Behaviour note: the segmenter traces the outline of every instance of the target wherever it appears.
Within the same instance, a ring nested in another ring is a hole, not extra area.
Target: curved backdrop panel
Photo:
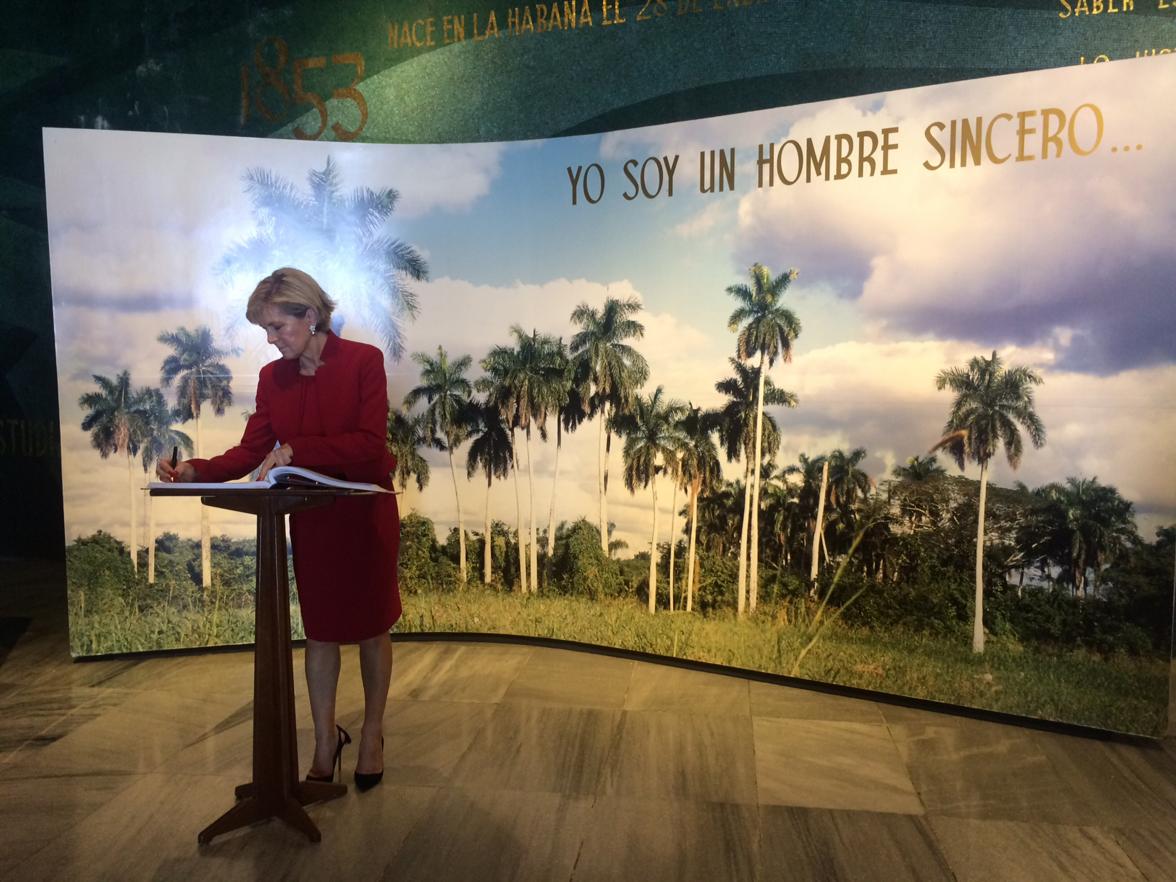
[[[401,464],[403,630],[501,633],[571,639],[1111,729],[1159,735],[1167,707],[1176,491],[1169,448],[1176,375],[1171,327],[1176,225],[1168,166],[1176,114],[1165,94],[1167,59],[1024,73],[596,134],[507,143],[379,145],[55,129],[44,132],[73,652],[80,655],[245,642],[252,638],[252,523],[213,509],[207,566],[202,562],[201,511],[196,500],[146,499],[141,488],[152,457],[187,438],[207,456],[236,442],[252,404],[259,367],[275,355],[242,312],[255,280],[275,266],[301,265],[339,301],[340,333],[384,347],[393,412],[388,439]],[[202,328],[229,404],[182,423],[160,369],[180,338],[195,340]],[[453,393],[471,400],[469,419],[448,419],[430,404],[444,363]],[[347,208],[362,189],[396,191],[395,207],[377,223]],[[413,247],[428,263],[427,279],[398,277],[388,242]],[[122,436],[104,423],[165,404],[155,423],[135,416]]]

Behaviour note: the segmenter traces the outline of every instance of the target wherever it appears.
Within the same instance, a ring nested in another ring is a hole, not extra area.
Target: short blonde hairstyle
[[[274,305],[286,314],[302,319],[310,308],[316,309],[318,317],[318,326],[327,331],[331,325],[331,318],[336,304],[323,290],[313,277],[301,270],[284,266],[274,271],[258,283],[248,301],[246,311],[247,320],[255,324],[261,324],[261,314],[267,306]]]

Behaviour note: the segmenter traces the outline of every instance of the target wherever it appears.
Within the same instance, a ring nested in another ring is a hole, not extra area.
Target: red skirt
[[[388,632],[400,617],[402,609],[398,586],[397,571],[400,525],[395,495],[380,495],[336,498],[332,504],[291,514],[291,533],[295,579],[306,637],[323,642],[354,643]]]

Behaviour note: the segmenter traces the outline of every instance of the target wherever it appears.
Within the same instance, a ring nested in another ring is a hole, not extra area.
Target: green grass
[[[1155,658],[1105,657],[1082,651],[1051,653],[992,637],[983,656],[974,655],[966,638],[950,639],[896,631],[881,632],[832,624],[802,662],[798,675],[812,680],[1009,713],[1154,736],[1164,733],[1168,695],[1168,663]],[[594,601],[566,597],[520,596],[473,588],[460,592],[406,595],[404,616],[397,628],[400,632],[475,632],[522,635],[575,641],[778,674],[789,674],[808,637],[802,625],[783,623],[766,610],[741,622],[731,614],[705,616],[660,610],[651,617],[642,605],[630,600]]]
[[[797,675],[818,681],[1015,714],[1154,736],[1163,734],[1166,724],[1169,667],[1166,660],[1123,656],[1105,657],[1081,650],[1051,652],[990,636],[984,655],[972,655],[968,636],[935,637],[913,632],[850,627],[838,622],[829,625],[801,664]],[[789,674],[810,636],[795,608],[786,617],[770,606],[740,622],[731,612],[705,616],[660,610],[652,616],[634,599],[594,600],[560,596],[522,596],[473,587],[463,591],[406,594],[399,632],[475,632],[559,639],[778,674]],[[240,604],[177,609],[166,603],[166,591],[157,591],[151,601],[132,604],[116,598],[86,610],[71,597],[71,649],[77,656],[249,643],[253,641],[254,613]],[[294,605],[291,615],[295,637],[302,637],[300,614]]]

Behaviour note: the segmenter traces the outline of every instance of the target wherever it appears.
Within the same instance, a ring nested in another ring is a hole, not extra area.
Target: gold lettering
[[[941,122],[935,122],[928,125],[925,129],[924,134],[926,139],[935,150],[938,156],[938,160],[933,163],[929,160],[925,160],[922,164],[928,171],[935,171],[942,167],[947,155],[942,145],[935,135],[935,131],[942,133],[946,126]],[[873,161],[871,158],[871,172],[873,169]]]
[[[1033,110],[1021,111],[1017,113],[1018,124],[1017,133],[1017,141],[1018,147],[1016,159],[1017,162],[1031,161],[1035,158],[1033,155],[1025,153],[1025,141],[1027,136],[1035,134],[1037,130],[1027,125],[1028,118],[1037,116],[1037,111]]]
[[[894,139],[899,130],[898,127],[887,127],[882,129],[882,168],[881,175],[891,175],[899,173],[897,168],[892,168],[890,164],[890,155],[898,146]]]
[[[1064,10],[1064,11],[1058,13],[1058,18],[1065,19],[1071,17],[1073,13],[1070,0],[1059,0],[1060,3]]]
[[[1012,154],[1007,154],[1002,157],[998,157],[994,151],[992,141],[992,137],[993,129],[997,121],[1002,120],[1011,121],[1013,117],[1007,113],[999,113],[989,123],[985,135],[985,151],[988,159],[995,164],[1002,164],[1008,161]]]
[[[1066,116],[1062,109],[1051,107],[1041,109],[1042,121],[1042,142],[1041,159],[1048,159],[1049,145],[1054,145],[1056,149],[1055,158],[1061,158],[1063,147],[1060,134],[1065,124]],[[1051,131],[1050,119],[1056,120],[1057,126],[1056,130]]]
[[[453,16],[449,15],[443,16],[442,21],[443,44],[447,45],[452,43],[463,42],[465,39],[465,14]]]
[[[859,159],[857,177],[862,178],[865,165],[869,165],[869,177],[873,177],[876,172],[876,162],[873,155],[879,145],[879,140],[875,132],[867,130],[857,132]],[[865,144],[868,139],[870,145],[867,151]]]
[[[1089,155],[1097,149],[1103,137],[1104,121],[1100,109],[1092,103],[1086,103],[1076,108],[1070,118],[1068,129],[1068,141],[1071,148],[1076,154],[1083,156]],[[1084,149],[1078,145],[1075,130],[1075,124],[1079,114],[1084,109],[1088,109],[1093,112],[1095,127],[1095,137],[1089,148]]]
[[[966,167],[970,158],[973,165],[981,165],[982,128],[982,117],[976,117],[973,124],[968,119],[961,119],[960,166]],[[954,167],[954,149],[953,151],[952,167]]]

